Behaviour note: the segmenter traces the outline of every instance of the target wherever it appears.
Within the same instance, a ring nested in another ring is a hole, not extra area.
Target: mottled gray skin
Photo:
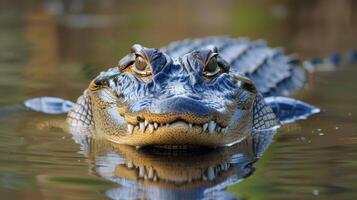
[[[145,48],[139,45],[134,45],[131,52],[120,61],[118,67],[114,67],[102,73],[94,79],[68,115],[68,122],[71,127],[83,127],[95,130],[96,134],[118,143],[138,146],[155,145],[193,145],[216,146],[228,145],[240,141],[253,130],[261,130],[276,127],[279,122],[272,110],[264,101],[264,96],[279,95],[286,96],[302,86],[305,78],[304,72],[293,59],[283,54],[281,50],[268,48],[262,41],[253,42],[243,39],[234,39],[226,37],[213,37],[195,40],[188,40],[172,43],[168,47],[160,49]]]

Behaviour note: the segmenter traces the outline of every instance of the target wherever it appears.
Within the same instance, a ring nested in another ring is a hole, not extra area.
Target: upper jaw
[[[125,112],[121,113],[123,117],[127,124],[127,129],[129,134],[136,133],[153,133],[159,129],[162,131],[167,132],[175,131],[178,129],[187,128],[188,132],[196,132],[199,130],[200,133],[207,133],[211,134],[216,133],[228,133],[228,125],[230,124],[229,113],[227,112],[218,112],[217,110],[210,108],[206,106],[198,105],[197,106],[196,110],[184,108],[180,110],[179,106],[183,107],[188,104],[184,104],[180,105],[176,102],[172,102],[173,108],[166,105],[163,111],[169,111],[167,112],[155,113],[155,111],[159,110],[161,106],[157,105],[154,107],[149,107],[139,112],[132,112],[129,105]],[[205,111],[203,113],[200,108],[201,108]],[[150,113],[150,109],[154,111]]]
[[[167,129],[167,132],[176,131],[174,130],[180,129],[197,130],[195,131],[200,130],[201,133],[216,134],[227,134],[228,132],[228,126],[219,124],[214,120],[210,120],[204,123],[197,124],[189,122],[182,120],[178,120],[165,123],[159,123],[154,121],[148,122],[150,121],[143,119],[145,120],[141,121],[136,124],[132,124],[128,122],[127,123],[127,132],[128,134],[139,133],[155,133],[158,129],[163,130]]]

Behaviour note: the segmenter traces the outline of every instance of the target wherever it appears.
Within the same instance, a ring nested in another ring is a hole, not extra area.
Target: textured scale
[[[251,41],[245,38],[237,39],[226,37],[209,37],[201,39],[187,39],[180,42],[174,42],[162,49],[172,57],[179,57],[196,49],[203,48],[209,45],[213,45],[217,47],[221,56],[231,65],[231,72],[238,73],[244,75],[251,79],[255,82],[258,89],[264,96],[279,96],[277,95],[287,96],[302,87],[305,81],[305,74],[304,69],[297,65],[292,57],[284,55],[282,49],[273,49],[267,46],[265,42],[260,40],[256,41]]]
[[[263,97],[259,95],[258,95],[255,100],[255,101],[253,105],[253,128],[256,130],[268,129],[272,127],[280,125],[279,124],[279,122],[276,117],[273,111],[270,106],[266,104]]]
[[[80,124],[84,124],[87,126],[91,126],[94,124],[92,110],[90,100],[91,99],[87,97],[86,90],[83,95],[78,98],[76,103],[73,107],[71,111],[68,113],[67,120],[69,123],[70,124],[76,125]]]

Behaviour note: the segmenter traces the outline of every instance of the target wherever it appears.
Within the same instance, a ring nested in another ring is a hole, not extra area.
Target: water
[[[151,166],[166,179],[180,178],[187,181],[187,174],[196,175],[203,171],[207,173],[208,168],[232,160],[230,171],[219,173],[214,182],[208,181],[204,184],[206,188],[219,188],[215,193],[209,190],[205,193],[211,197],[235,197],[245,199],[355,199],[357,195],[357,145],[357,87],[357,66],[353,64],[344,64],[333,70],[324,69],[311,76],[305,89],[294,96],[320,108],[322,112],[308,119],[280,128],[274,137],[274,141],[256,163],[257,153],[250,142],[242,143],[237,149],[178,157],[170,166],[166,155],[161,155],[117,147],[96,141],[83,146],[74,142],[72,136],[59,129],[46,129],[40,123],[47,120],[61,120],[65,115],[51,116],[24,110],[21,104],[25,99],[41,96],[55,96],[75,100],[98,72],[116,64],[118,59],[128,51],[133,43],[140,43],[147,46],[159,47],[171,41],[191,37],[228,34],[234,36],[246,36],[267,39],[272,46],[284,46],[288,52],[297,52],[303,58],[322,57],[336,51],[344,52],[357,47],[356,32],[356,3],[352,1],[275,1],[271,0],[263,2],[204,1],[152,2],[140,2],[135,5],[125,2],[106,1],[86,3],[82,1],[38,1],[34,2],[22,1],[0,2],[0,91],[2,95],[0,101],[0,199],[106,199],[114,196],[138,198],[157,194],[158,188],[178,194],[180,190],[134,178],[138,175],[124,167],[130,159],[137,166]],[[228,187],[227,192],[221,190],[216,183],[228,183],[231,179],[233,184]],[[198,188],[199,183],[191,180],[183,189]],[[193,197],[204,190],[195,190],[195,194],[180,193]],[[127,181],[119,185],[113,176]]]

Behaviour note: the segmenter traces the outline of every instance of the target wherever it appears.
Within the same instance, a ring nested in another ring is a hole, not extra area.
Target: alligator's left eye
[[[218,63],[217,59],[217,55],[213,55],[209,60],[206,65],[204,70],[203,73],[204,76],[209,78],[212,77],[213,77],[221,73],[221,69],[222,70]]]
[[[148,76],[152,75],[152,72],[151,67],[147,60],[140,55],[136,55],[136,58],[133,64],[132,65],[131,69],[137,74],[141,75],[142,76]]]

